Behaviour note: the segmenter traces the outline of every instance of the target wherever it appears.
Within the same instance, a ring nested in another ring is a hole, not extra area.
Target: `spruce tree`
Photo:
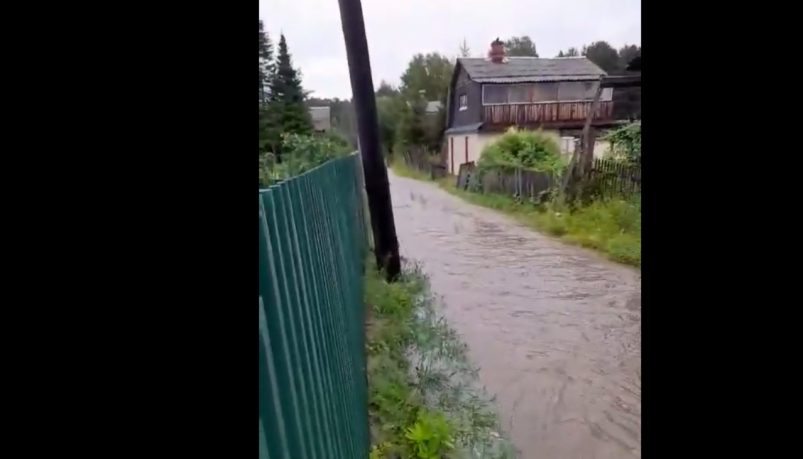
[[[277,58],[275,64],[275,72],[270,82],[269,107],[268,107],[270,123],[281,129],[281,133],[293,133],[307,135],[312,133],[313,127],[310,115],[304,103],[305,95],[302,85],[300,74],[293,66],[284,35],[282,34],[280,39]]]
[[[261,104],[267,101],[267,94],[273,72],[273,46],[268,34],[264,29],[263,21],[259,19],[259,81],[260,103]]]

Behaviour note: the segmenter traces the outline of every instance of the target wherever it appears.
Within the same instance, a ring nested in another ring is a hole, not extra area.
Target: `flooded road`
[[[469,204],[431,184],[395,176],[390,172],[392,199],[402,255],[419,261],[431,279],[433,292],[444,299],[446,316],[468,345],[471,358],[480,368],[480,378],[490,394],[496,394],[502,427],[525,459],[583,459],[632,458],[641,456],[641,292],[638,272],[605,260],[584,250],[566,245],[521,226],[499,213]]]

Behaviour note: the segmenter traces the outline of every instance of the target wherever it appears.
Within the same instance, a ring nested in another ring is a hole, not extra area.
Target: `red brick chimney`
[[[506,61],[504,42],[503,42],[498,38],[491,43],[491,47],[488,53],[488,58],[494,63],[505,63]]]

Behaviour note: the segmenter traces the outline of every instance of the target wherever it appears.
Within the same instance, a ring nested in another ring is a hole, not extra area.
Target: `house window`
[[[558,100],[563,101],[577,101],[586,100],[595,96],[595,89],[593,84],[589,82],[566,82],[559,85],[558,96]]]
[[[538,103],[539,102],[554,102],[558,100],[558,93],[559,83],[540,83],[533,85],[533,93],[532,102]]]
[[[518,84],[509,86],[509,103],[530,103],[532,98],[533,90],[534,85],[530,84]]]
[[[522,84],[513,84],[509,85],[499,84],[489,84],[483,85],[483,105],[506,104],[524,104],[535,103],[589,101],[593,100],[596,92],[597,82],[573,82]],[[605,88],[601,95],[601,101],[612,101],[612,88]],[[464,96],[460,96],[460,111],[467,105],[464,101]]]
[[[483,85],[483,104],[504,104],[508,103],[508,86],[504,85],[497,85],[490,84],[486,85]]]
[[[563,82],[559,84],[558,100],[563,101],[592,101],[595,95],[597,88],[597,84],[594,82]],[[600,101],[610,101],[612,98],[612,88],[604,88],[601,94]]]
[[[464,94],[459,96],[459,110],[466,110],[467,108],[467,94]]]

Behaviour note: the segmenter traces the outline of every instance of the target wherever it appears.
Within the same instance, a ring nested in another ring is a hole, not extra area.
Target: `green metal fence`
[[[364,324],[363,271],[367,253],[367,237],[363,190],[363,179],[358,155],[331,161],[304,174],[260,192],[259,209],[259,416],[260,458],[283,459],[359,459],[368,457],[369,442]]]

